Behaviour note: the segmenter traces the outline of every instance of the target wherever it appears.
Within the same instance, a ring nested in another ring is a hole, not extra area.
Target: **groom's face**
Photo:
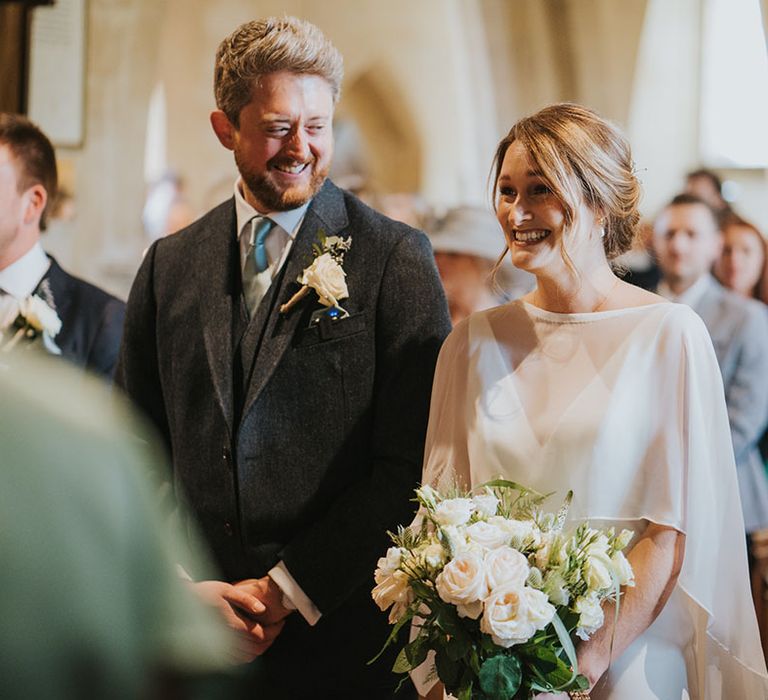
[[[280,211],[295,208],[305,203],[319,190],[328,174],[333,150],[332,120],[334,104],[331,87],[325,79],[319,76],[281,71],[262,76],[253,86],[251,102],[240,111],[238,128],[230,124],[230,144],[217,132],[222,143],[233,150],[236,162],[244,183],[244,197],[259,211]]]

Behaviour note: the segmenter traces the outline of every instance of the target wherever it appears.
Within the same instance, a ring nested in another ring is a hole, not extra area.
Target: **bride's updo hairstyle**
[[[573,231],[578,203],[584,201],[602,218],[605,232],[603,243],[606,257],[610,260],[629,250],[637,232],[640,215],[637,208],[641,193],[640,185],[634,173],[629,144],[617,128],[594,112],[582,106],[570,103],[560,103],[546,107],[538,112],[517,122],[498,146],[493,163],[494,176],[493,201],[496,206],[498,194],[498,180],[505,154],[512,143],[518,142],[523,145],[546,183],[562,204],[568,231]]]

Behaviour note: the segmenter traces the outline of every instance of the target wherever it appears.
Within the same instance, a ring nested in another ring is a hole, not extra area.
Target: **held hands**
[[[246,663],[263,654],[271,645],[282,630],[284,615],[273,623],[266,621],[265,617],[271,618],[266,604],[250,591],[248,587],[239,585],[246,582],[234,585],[219,581],[204,581],[190,584],[198,596],[205,602],[218,609],[229,627],[236,632],[238,642],[233,663]],[[262,579],[248,581],[262,581]]]
[[[258,579],[246,579],[233,584],[238,590],[246,592],[258,600],[264,606],[265,611],[255,615],[259,622],[268,625],[279,623],[293,611],[283,606],[283,593],[280,587],[268,576]]]

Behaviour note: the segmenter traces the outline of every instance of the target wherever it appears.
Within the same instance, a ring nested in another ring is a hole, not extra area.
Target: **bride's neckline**
[[[569,313],[549,311],[541,308],[529,302],[523,300],[519,300],[529,314],[540,318],[544,320],[566,323],[581,323],[622,316],[644,310],[652,309],[661,306],[669,306],[673,302],[659,302],[648,304],[617,309],[612,309],[588,312],[579,312]]]

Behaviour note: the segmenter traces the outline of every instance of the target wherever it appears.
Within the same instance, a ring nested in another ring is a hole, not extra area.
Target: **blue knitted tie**
[[[254,229],[253,236],[254,246],[253,253],[257,272],[263,272],[269,267],[265,243],[268,235],[274,224],[269,218],[263,218],[260,220],[254,220]]]

